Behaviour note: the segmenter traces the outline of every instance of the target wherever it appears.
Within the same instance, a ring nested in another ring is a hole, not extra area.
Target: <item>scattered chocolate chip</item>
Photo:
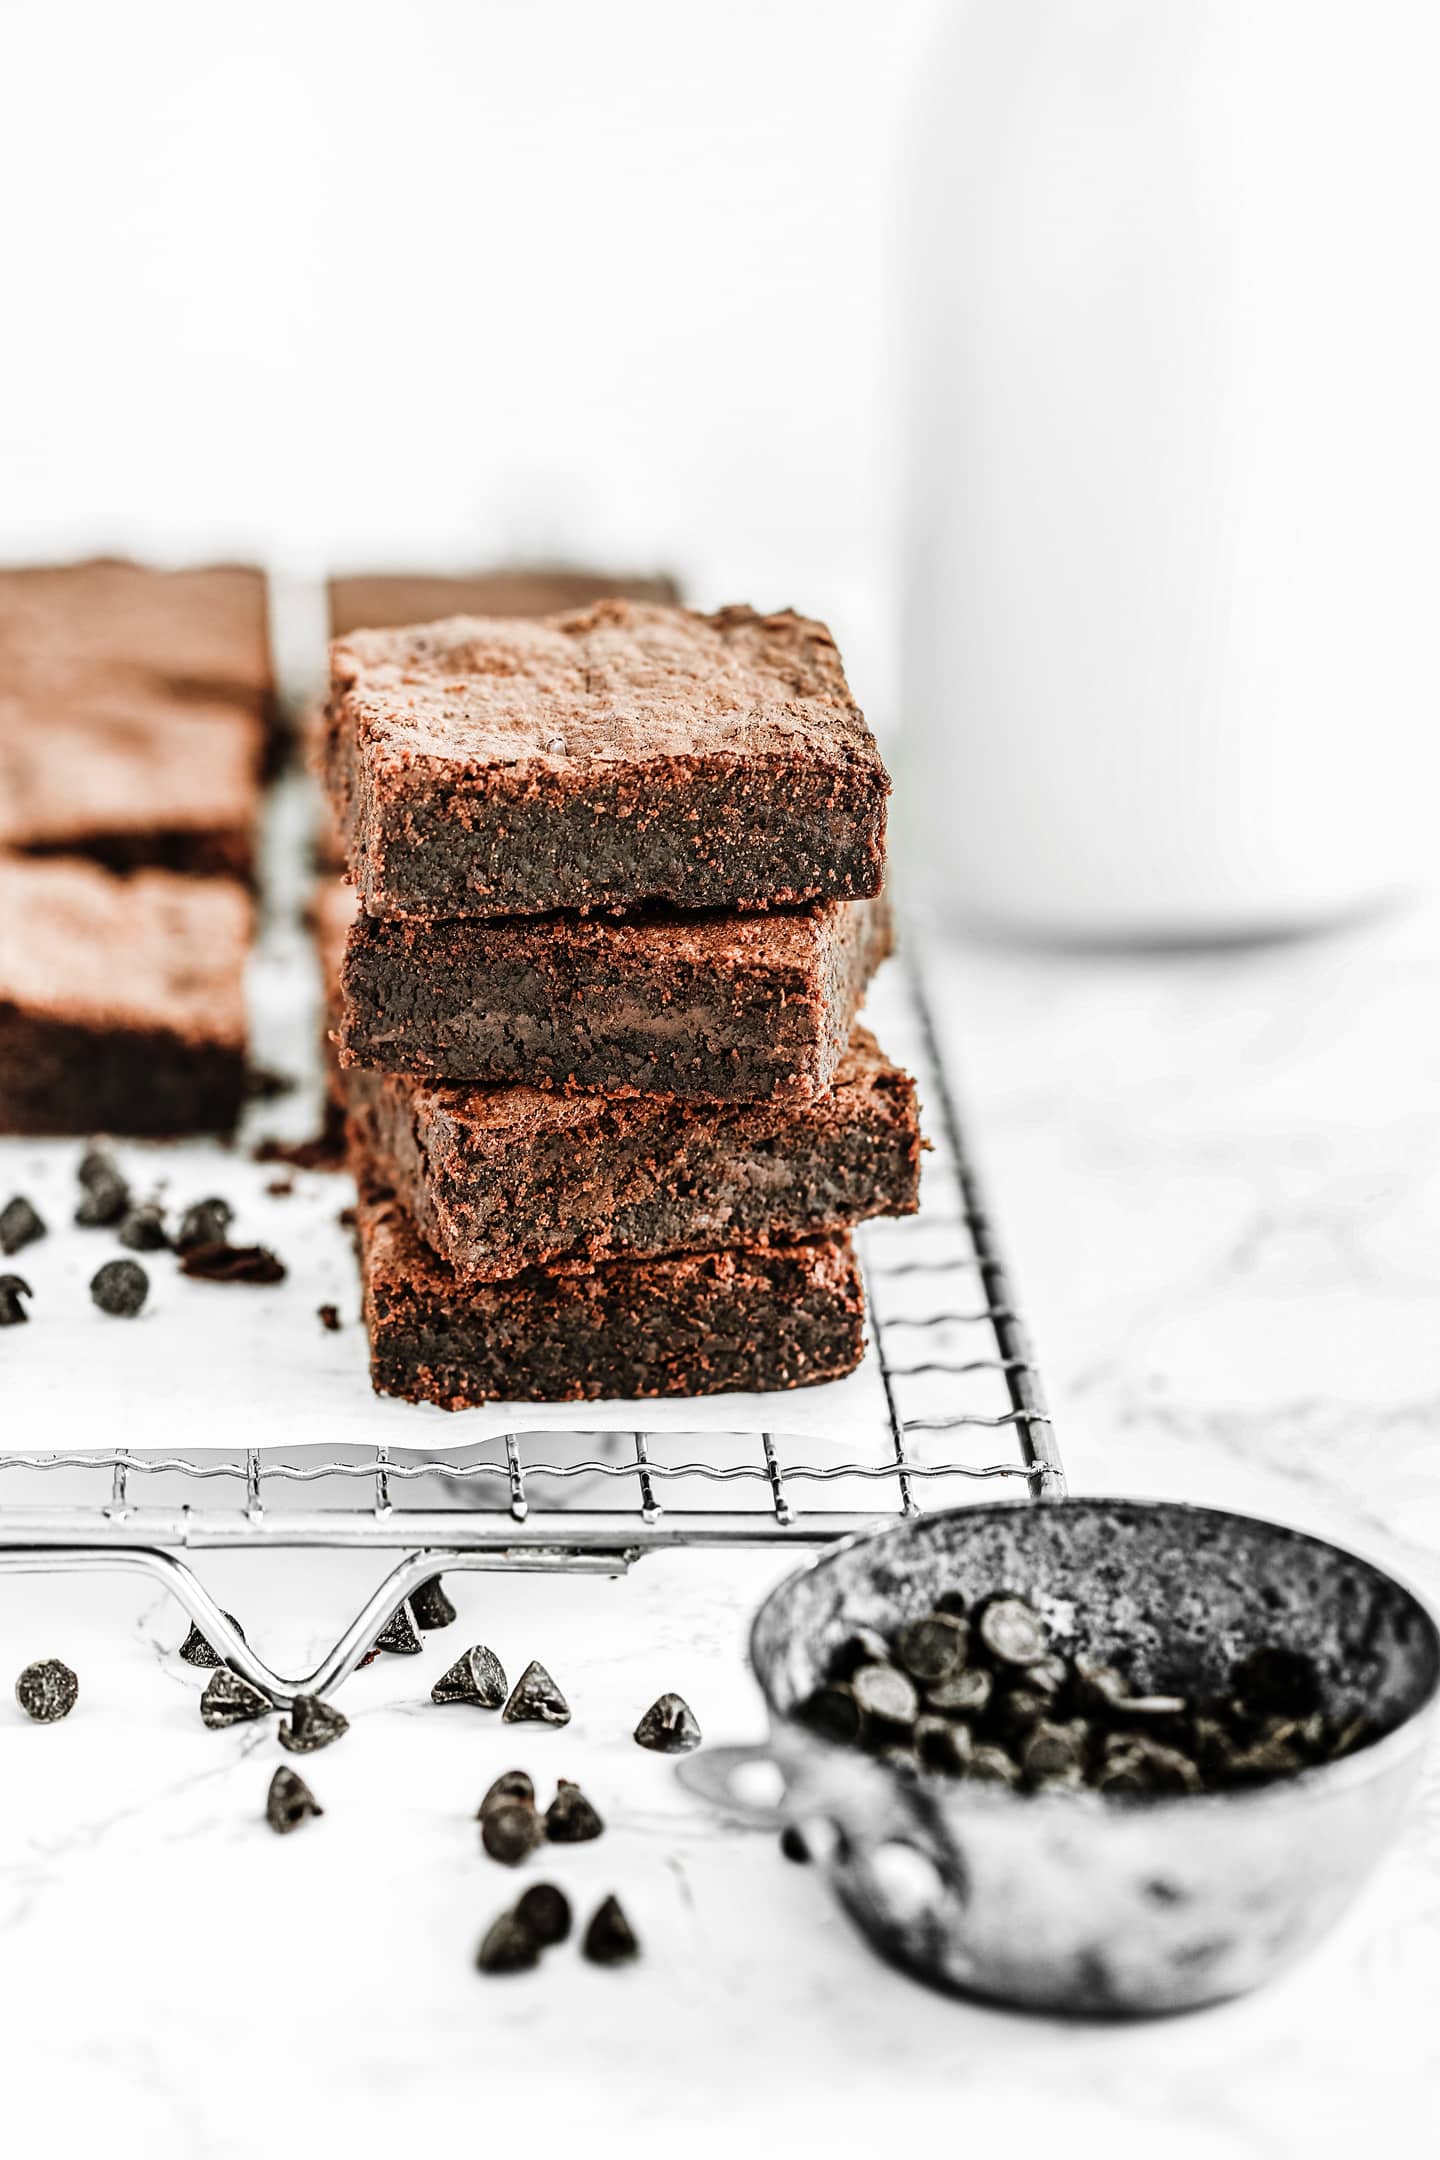
[[[327,1746],[348,1731],[348,1719],[338,1710],[313,1694],[298,1694],[293,1699],[289,1720],[280,1721],[277,1736],[281,1745],[293,1752],[311,1753]]]
[[[818,1688],[803,1706],[802,1714],[806,1722],[827,1737],[839,1741],[853,1741],[859,1737],[862,1721],[860,1707],[851,1686],[834,1683]]]
[[[674,1693],[665,1693],[644,1713],[635,1729],[634,1738],[641,1747],[666,1754],[679,1754],[689,1752],[701,1744],[702,1734],[695,1716],[682,1697]]]
[[[1088,1729],[1082,1722],[1078,1726],[1053,1724],[1042,1720],[1035,1725],[1024,1740],[1019,1752],[1020,1766],[1028,1779],[1034,1782],[1082,1774],[1085,1766]]]
[[[268,1791],[265,1814],[269,1826],[278,1834],[288,1834],[308,1819],[322,1815],[324,1811],[303,1778],[288,1766],[280,1766],[275,1771]]]
[[[234,1212],[229,1203],[220,1197],[213,1196],[193,1203],[184,1210],[174,1242],[177,1251],[187,1253],[196,1248],[226,1242],[228,1229],[234,1218]]]
[[[273,1252],[261,1246],[232,1246],[222,1242],[198,1244],[182,1252],[181,1271],[188,1277],[223,1283],[274,1284],[284,1280],[287,1272],[285,1266]]]
[[[134,1317],[140,1312],[148,1295],[149,1281],[144,1269],[133,1259],[115,1259],[102,1265],[91,1280],[90,1291],[93,1302],[102,1312],[119,1317]]]
[[[269,1715],[274,1707],[269,1698],[228,1667],[222,1666],[215,1671],[202,1696],[200,1706],[202,1720],[209,1729],[224,1729],[238,1723],[255,1720]]]
[[[341,1321],[338,1309],[334,1303],[324,1303],[317,1308],[317,1315],[324,1329],[329,1332],[339,1332],[341,1328]]]
[[[890,1651],[886,1638],[876,1630],[862,1626],[842,1642],[832,1656],[827,1669],[827,1678],[838,1683],[847,1682],[862,1665],[889,1661]]]
[[[493,1709],[501,1707],[506,1701],[509,1682],[497,1657],[485,1645],[476,1645],[466,1652],[437,1681],[431,1689],[431,1701],[440,1705],[462,1703]]]
[[[15,1684],[16,1700],[29,1718],[37,1722],[57,1722],[66,1717],[74,1708],[79,1692],[77,1675],[58,1658],[32,1663],[22,1671]]]
[[[575,1843],[592,1841],[603,1833],[605,1823],[577,1783],[562,1778],[558,1783],[556,1796],[545,1815],[545,1834],[552,1843]]]
[[[985,1668],[971,1667],[925,1690],[925,1701],[931,1709],[951,1716],[982,1717],[988,1709],[994,1689],[994,1678]]]
[[[484,1848],[491,1857],[507,1865],[517,1865],[527,1857],[545,1837],[544,1829],[535,1807],[519,1800],[501,1800],[481,1814],[481,1835]]]
[[[445,1591],[442,1577],[435,1576],[422,1583],[410,1600],[412,1612],[417,1625],[424,1632],[436,1631],[454,1623],[457,1617],[456,1609]]]
[[[943,1681],[960,1670],[965,1663],[969,1645],[969,1623],[954,1615],[932,1612],[906,1623],[897,1636],[893,1653],[896,1661],[913,1679],[928,1687]]]
[[[1004,1750],[990,1743],[978,1743],[972,1748],[964,1773],[968,1779],[979,1782],[1002,1784],[1013,1788],[1019,1786],[1021,1779],[1019,1768]]]
[[[147,1202],[131,1207],[119,1225],[117,1232],[119,1242],[134,1251],[157,1251],[168,1248],[169,1238],[165,1228],[163,1211],[157,1202]]]
[[[965,1723],[938,1716],[921,1716],[914,1727],[915,1754],[925,1767],[948,1774],[960,1774],[968,1767],[973,1745],[971,1731]]]
[[[0,1252],[10,1257],[28,1244],[47,1235],[45,1224],[29,1200],[24,1195],[15,1195],[0,1212]]]
[[[546,1883],[537,1883],[527,1888],[515,1905],[514,1918],[541,1947],[551,1947],[565,1940],[571,1932],[572,1914],[569,1901],[559,1887]]]
[[[192,1623],[186,1638],[180,1648],[179,1654],[184,1661],[198,1668],[217,1668],[224,1662],[201,1632],[196,1624]],[[225,1617],[242,1641],[246,1640],[243,1629],[232,1614],[226,1613]]]
[[[523,1771],[516,1770],[503,1773],[493,1781],[483,1798],[476,1815],[481,1819],[490,1809],[503,1804],[518,1802],[534,1807],[535,1791],[531,1778]]]
[[[130,1198],[129,1187],[109,1153],[99,1147],[90,1147],[82,1158],[77,1174],[83,1193],[73,1218],[77,1225],[84,1227],[105,1227],[117,1222],[128,1210]]]
[[[528,1927],[521,1923],[513,1913],[505,1912],[494,1921],[483,1938],[477,1954],[477,1969],[487,1973],[511,1973],[534,1968],[539,1963],[540,1945]]]
[[[571,1716],[569,1705],[548,1671],[537,1661],[532,1661],[521,1676],[504,1708],[503,1716],[506,1722],[534,1721],[559,1726],[567,1724]]]
[[[409,1603],[405,1600],[399,1607],[375,1639],[373,1649],[398,1655],[413,1655],[422,1653],[424,1646],[412,1619]]]
[[[1023,1667],[1038,1662],[1046,1653],[1048,1647],[1040,1618],[1022,1598],[1001,1594],[987,1600],[978,1612],[976,1625],[981,1643],[990,1656],[1000,1665]]]
[[[797,1864],[809,1864],[812,1859],[810,1848],[799,1825],[787,1824],[781,1833],[779,1842],[782,1855],[788,1860]]]
[[[904,1725],[913,1723],[919,1711],[919,1695],[910,1679],[892,1665],[873,1664],[859,1668],[852,1679],[851,1688],[857,1703],[866,1717],[882,1723]]]
[[[639,1943],[617,1899],[612,1894],[603,1901],[587,1927],[583,1943],[583,1953],[589,1961],[603,1965],[611,1965],[634,1959],[639,1955]]]
[[[27,1281],[12,1273],[0,1275],[0,1327],[5,1327],[26,1324],[30,1316],[21,1301],[34,1295]]]

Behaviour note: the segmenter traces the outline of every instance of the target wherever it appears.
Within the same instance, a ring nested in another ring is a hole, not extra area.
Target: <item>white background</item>
[[[730,0],[724,8],[635,0],[619,5],[419,4],[76,5],[10,0],[0,8],[0,324],[0,559],[119,546],[178,556],[224,547],[295,563],[467,562],[512,552],[679,565],[698,597],[807,605],[832,617],[871,704],[888,699],[894,521],[894,252],[903,117],[937,0]]]

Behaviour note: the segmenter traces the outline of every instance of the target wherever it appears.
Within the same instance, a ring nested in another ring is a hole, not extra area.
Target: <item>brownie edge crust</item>
[[[858,1267],[848,1236],[840,1233],[784,1248],[611,1262],[585,1272],[553,1274],[537,1268],[504,1283],[463,1282],[423,1244],[399,1201],[361,1164],[357,1227],[373,1385],[378,1392],[455,1411],[494,1401],[585,1401],[789,1389],[837,1378],[856,1368],[863,1353],[863,1298]]]

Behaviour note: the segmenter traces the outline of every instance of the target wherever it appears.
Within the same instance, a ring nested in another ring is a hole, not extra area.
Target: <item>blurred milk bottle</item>
[[[1440,391],[1435,221],[1440,205],[1440,7],[1435,0],[978,0],[946,10],[916,152],[908,364],[911,372],[904,763],[909,804],[937,896],[949,914],[1045,937],[1121,940],[1244,936],[1320,925],[1407,889],[1429,870],[1437,801],[1432,744],[1440,735]]]

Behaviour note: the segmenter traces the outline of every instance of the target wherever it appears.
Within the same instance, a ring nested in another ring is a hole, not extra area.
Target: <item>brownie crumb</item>
[[[272,1136],[263,1137],[252,1150],[252,1159],[261,1164],[282,1164],[294,1169],[327,1172],[339,1171],[346,1166],[345,1117],[337,1104],[327,1104],[321,1129],[308,1139],[296,1142],[286,1142]]]
[[[267,1194],[272,1197],[289,1197],[295,1192],[294,1178],[284,1177],[277,1177],[268,1182],[266,1188]]]
[[[247,1069],[245,1076],[245,1099],[252,1101],[272,1100],[294,1092],[298,1084],[294,1077],[265,1068],[252,1066]]]
[[[0,1212],[0,1252],[10,1256],[21,1250],[24,1246],[47,1235],[46,1225],[30,1201],[24,1195],[15,1195]]]
[[[328,1332],[339,1332],[342,1325],[338,1309],[333,1303],[324,1303],[317,1308],[317,1315],[324,1329]]]
[[[191,1278],[226,1283],[275,1284],[285,1279],[288,1270],[275,1254],[263,1246],[233,1246],[220,1240],[199,1245],[183,1253],[181,1262],[182,1272]]]

